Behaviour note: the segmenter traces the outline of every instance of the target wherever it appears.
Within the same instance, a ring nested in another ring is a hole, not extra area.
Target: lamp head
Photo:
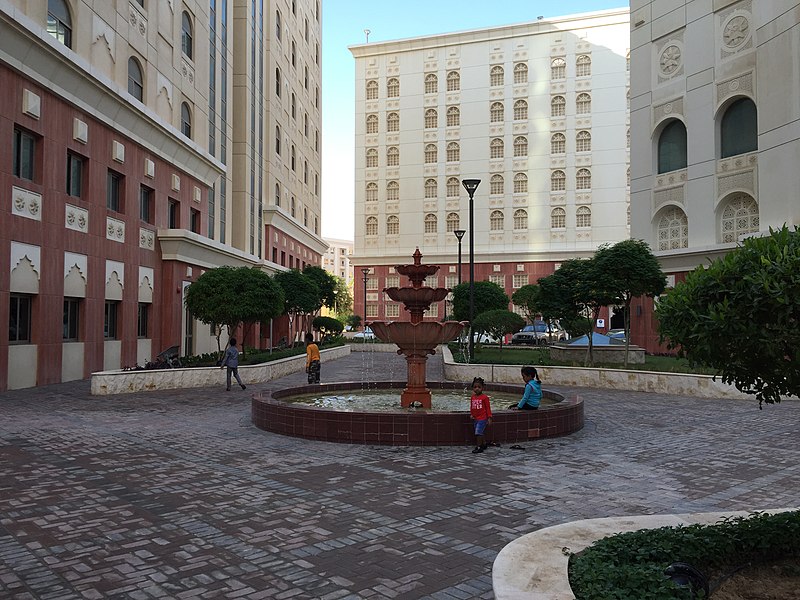
[[[459,241],[461,241],[464,236],[466,232],[465,230],[459,230],[454,230],[454,232],[453,232]]]
[[[471,197],[477,189],[481,181],[480,179],[465,179],[461,181],[463,186]]]

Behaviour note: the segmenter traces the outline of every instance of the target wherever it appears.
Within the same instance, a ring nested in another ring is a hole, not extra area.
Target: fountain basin
[[[441,446],[470,445],[474,443],[473,423],[468,412],[428,411],[411,411],[399,407],[394,411],[383,412],[353,411],[338,411],[282,401],[293,396],[311,393],[325,394],[363,389],[360,382],[349,382],[313,385],[277,390],[271,394],[259,394],[254,396],[251,403],[251,416],[253,424],[262,430],[294,437],[339,443],[408,446]],[[535,411],[515,411],[493,406],[493,422],[488,432],[489,439],[499,443],[521,443],[543,438],[563,436],[580,430],[584,424],[583,400],[576,396],[566,397],[545,389],[542,396],[554,402]],[[487,384],[486,389],[490,396],[493,391],[513,393],[522,396],[523,388],[517,385]],[[405,382],[380,382],[370,385],[370,389],[396,390],[397,395],[406,386]],[[452,382],[426,382],[429,389],[464,390],[464,384]],[[469,396],[466,392],[464,399],[466,405]]]

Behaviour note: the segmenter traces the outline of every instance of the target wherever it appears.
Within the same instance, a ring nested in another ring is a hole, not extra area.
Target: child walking
[[[489,397],[484,392],[485,381],[480,377],[474,377],[472,384],[473,393],[470,402],[470,410],[471,416],[475,423],[474,428],[476,439],[476,446],[471,453],[482,453],[487,447],[484,434],[487,426],[491,424],[491,419],[492,415]]]
[[[525,383],[525,390],[522,398],[519,403],[510,407],[511,409],[526,410],[535,410],[539,407],[542,396],[541,383],[536,368],[531,366],[524,366],[521,370],[522,377]]]
[[[306,345],[306,371],[308,375],[308,384],[320,384],[320,379],[321,365],[319,348],[315,342],[312,333],[308,332],[305,337]]]
[[[227,367],[226,382],[226,391],[231,391],[231,375],[233,375],[243,390],[247,387],[243,384],[238,372],[238,365],[239,353],[236,347],[237,341],[235,338],[231,338],[225,353],[220,367],[221,369]]]

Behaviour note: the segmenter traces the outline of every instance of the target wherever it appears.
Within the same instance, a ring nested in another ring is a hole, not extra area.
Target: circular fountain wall
[[[259,394],[252,398],[252,423],[262,430],[289,436],[337,443],[415,446],[469,445],[474,443],[473,423],[468,411],[409,410],[398,407],[393,411],[378,412],[362,411],[339,411],[288,402],[291,397],[312,393],[322,395],[350,391],[361,391],[363,387],[359,382],[346,382],[303,386],[275,391],[271,395]],[[566,397],[545,389],[542,394],[548,403],[533,411],[507,410],[493,404],[493,418],[488,434],[490,440],[500,443],[520,443],[542,438],[563,436],[580,430],[584,424],[584,410],[582,400],[576,396]],[[464,383],[446,382],[428,382],[427,386],[432,390],[459,390],[464,392],[464,403],[466,409],[470,392],[465,390]],[[511,393],[521,397],[524,389],[519,385],[487,384],[486,391]],[[397,390],[399,403],[399,392],[406,386],[406,382],[377,382],[369,386],[371,390]]]

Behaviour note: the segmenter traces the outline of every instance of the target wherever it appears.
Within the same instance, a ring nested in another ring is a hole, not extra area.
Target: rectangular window
[[[386,288],[393,287],[400,287],[400,275],[391,275],[386,277]],[[427,279],[425,285],[429,286]],[[342,261],[342,266],[344,266],[344,261]]]
[[[107,178],[107,208],[117,212],[122,212],[121,200],[122,188],[122,175],[113,171],[109,170]]]
[[[445,286],[449,289],[451,289],[457,285],[458,285],[458,276],[448,275],[445,280],[446,281]]]
[[[79,337],[79,320],[80,298],[65,298],[63,304],[63,341],[78,341]]]
[[[429,309],[425,312],[425,316],[434,318],[438,317],[438,310],[439,304],[435,303],[430,305]]]
[[[119,302],[106,300],[105,304],[104,319],[104,339],[117,339],[118,313]]]
[[[168,201],[168,213],[167,217],[168,224],[168,228],[173,229],[179,228],[179,219],[180,205],[178,201],[174,199],[170,198]]]
[[[31,309],[32,299],[30,296],[15,294],[10,294],[9,324],[9,343],[29,343],[31,330]]]
[[[140,219],[145,222],[151,224],[153,223],[153,197],[154,191],[151,189],[141,184],[140,189]]]
[[[529,276],[526,274],[514,274],[512,284],[513,288],[518,289],[528,284],[529,280]]]
[[[67,158],[67,175],[66,190],[68,195],[75,197],[81,197],[82,193],[82,180],[84,161],[82,157],[72,153],[68,153]]]
[[[36,138],[31,134],[15,128],[13,142],[13,175],[19,178],[33,181],[34,177],[34,165]]]
[[[366,309],[366,315],[367,317],[371,317],[373,318],[378,316],[378,305],[376,304],[367,304]]]
[[[137,331],[137,338],[148,338],[149,324],[149,311],[150,305],[147,303],[139,303],[138,304]]]
[[[387,303],[385,306],[385,315],[388,319],[394,317],[394,318],[399,317],[399,304],[395,303]]]
[[[489,281],[496,284],[502,288],[505,289],[505,276],[503,275],[490,275],[488,279],[489,279]]]
[[[190,209],[190,225],[191,231],[196,233],[200,233],[201,221],[201,212],[195,209]]]
[[[378,288],[378,278],[376,277],[369,277],[367,280],[366,290],[377,290]]]

